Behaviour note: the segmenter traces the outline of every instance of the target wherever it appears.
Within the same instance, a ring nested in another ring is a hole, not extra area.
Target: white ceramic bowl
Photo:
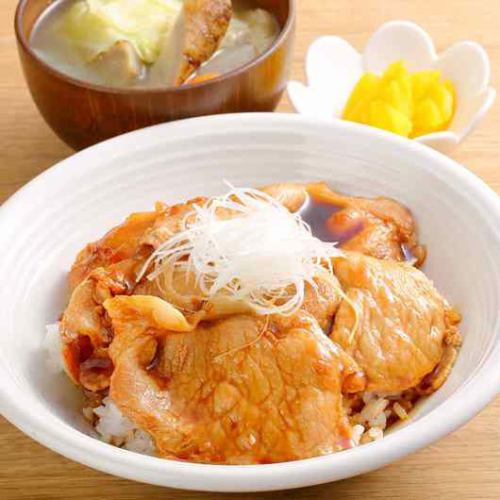
[[[432,150],[387,133],[349,123],[322,123],[297,115],[246,114],[199,118],[140,130],[105,142],[72,156],[36,178],[5,203],[0,212],[0,263],[2,315],[0,321],[0,382],[1,408],[6,418],[36,440],[67,457],[103,471],[144,482],[180,488],[219,491],[257,491],[300,487],[336,480],[378,468],[436,440],[465,423],[497,395],[500,387],[500,199],[470,171]],[[457,363],[444,387],[422,404],[407,425],[389,434],[385,439],[334,455],[287,463],[250,466],[219,466],[185,463],[144,456],[107,445],[85,434],[86,428],[79,411],[78,392],[63,375],[54,375],[47,369],[42,344],[45,323],[56,321],[66,302],[65,276],[79,248],[123,219],[131,211],[150,208],[155,200],[178,201],[200,194],[210,195],[224,191],[223,178],[237,185],[259,185],[280,181],[325,179],[337,190],[364,195],[386,195],[402,201],[412,209],[419,222],[422,241],[428,244],[429,256],[425,269],[443,293],[463,311],[464,344]]]

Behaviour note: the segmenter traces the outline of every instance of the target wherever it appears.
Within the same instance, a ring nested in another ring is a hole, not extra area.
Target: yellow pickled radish
[[[413,126],[410,137],[416,137],[430,133],[445,130],[449,125],[454,114],[455,100],[455,92],[453,86],[450,81],[443,81],[439,72],[435,70],[426,72],[422,71],[411,75],[414,89],[414,113],[412,118]]]
[[[428,70],[420,71],[410,74],[402,61],[397,61],[389,66],[381,77],[368,72],[362,76],[353,90],[344,109],[343,115],[344,119],[384,129],[406,137],[414,137],[433,132],[446,129],[450,124],[455,108],[455,90],[452,83],[447,80],[442,80],[441,73],[437,70]]]
[[[388,81],[385,86],[381,86],[380,93],[379,92],[380,98],[386,102],[391,106],[407,116],[411,116],[412,110],[411,87],[409,77],[404,79]]]
[[[429,87],[433,86],[439,83],[441,79],[441,75],[439,71],[435,70],[424,70],[413,73],[411,78],[412,82],[413,98],[418,101],[424,97]]]
[[[412,123],[407,115],[395,107],[381,99],[371,101],[370,108],[370,125],[407,137],[412,129]]]
[[[354,121],[358,121],[362,110],[366,110],[368,107],[367,105],[371,99],[375,97],[377,92],[380,78],[371,73],[367,73],[360,78],[360,79],[353,90],[346,105],[343,113],[346,120]]]

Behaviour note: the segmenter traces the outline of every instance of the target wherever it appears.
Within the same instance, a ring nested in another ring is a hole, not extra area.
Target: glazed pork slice
[[[135,278],[137,271],[142,265],[142,260],[126,259],[107,267],[94,269],[73,291],[68,304],[61,318],[60,330],[63,358],[66,371],[73,381],[91,391],[97,391],[108,388],[112,365],[107,352],[113,334],[102,305],[105,300],[116,295],[131,293],[135,284]]]
[[[110,299],[104,305],[111,319],[115,335],[110,351],[115,368],[111,379],[110,396],[123,413],[141,428],[152,435],[159,455],[203,463],[249,464],[287,461],[331,453],[349,446],[351,431],[343,408],[341,390],[343,379],[353,371],[353,363],[346,362],[346,356],[325,336],[312,316],[304,312],[294,318],[286,319],[239,315],[187,327],[185,333],[179,333],[179,312],[163,300],[155,297],[133,296]]]
[[[110,265],[132,257],[137,253],[140,241],[148,229],[152,227],[161,210],[159,207],[159,211],[136,213],[131,214],[123,223],[112,229],[97,241],[88,244],[79,252],[70,272],[69,277],[70,287],[72,291],[95,269],[101,267],[106,267]]]
[[[79,253],[71,269],[69,277],[71,291],[88,276],[94,269],[111,265],[130,258],[142,259],[145,261],[152,251],[171,236],[180,230],[181,222],[193,209],[193,205],[203,203],[207,199],[199,197],[184,203],[168,206],[161,203],[157,203],[154,211],[134,213],[127,217],[125,221],[109,231],[100,239],[85,246]]]
[[[261,189],[278,200],[292,212],[299,212],[304,220],[310,225],[314,235],[323,240],[337,242],[339,247],[345,250],[357,251],[381,259],[402,260],[411,260],[418,264],[422,263],[425,257],[425,249],[418,245],[416,227],[413,217],[408,209],[392,199],[380,197],[373,199],[347,196],[334,192],[323,182],[307,184],[293,183],[284,183],[267,186]]]
[[[60,328],[66,370],[73,381],[92,391],[105,389],[109,384],[109,378],[112,368],[107,349],[112,339],[113,333],[108,324],[102,305],[105,300],[114,296],[134,293],[137,286],[136,279],[152,251],[164,241],[181,229],[181,223],[185,216],[192,212],[194,204],[204,202],[203,198],[196,198],[186,203],[167,207],[159,203],[155,211],[132,214],[121,224],[110,231],[98,241],[89,244],[79,253],[70,273],[71,296],[62,317]]]
[[[331,335],[332,340],[352,356],[367,376],[367,391],[386,392],[398,392],[420,385],[421,392],[433,392],[444,382],[455,359],[460,339],[457,327],[460,320],[459,316],[439,293],[428,278],[419,270],[405,263],[379,260],[353,252],[346,252],[344,256],[334,258],[334,270],[349,300],[344,300],[336,312]],[[358,312],[358,322],[353,310],[353,304]]]

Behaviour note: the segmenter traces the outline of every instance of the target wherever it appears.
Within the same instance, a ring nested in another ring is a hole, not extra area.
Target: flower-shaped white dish
[[[439,69],[444,78],[452,81],[456,90],[456,107],[453,119],[448,130],[420,136],[414,140],[444,152],[448,152],[469,134],[490,108],[494,101],[496,93],[490,85],[490,63],[486,52],[482,46],[473,41],[464,41],[456,43],[442,53],[437,54],[431,36],[415,23],[404,21],[391,21],[381,26],[368,41],[363,54],[358,53],[345,39],[334,36],[327,36],[317,39],[309,48],[306,59],[306,73],[308,85],[293,81],[288,84],[288,93],[297,112],[312,117],[327,119],[340,119],[347,100],[360,77],[366,72],[381,74],[393,61],[404,60],[410,72],[428,69]]]
[[[418,144],[377,129],[341,121],[325,122],[293,114],[241,114],[198,118],[144,129],[121,136],[78,153],[37,177],[3,205],[0,211],[0,304],[0,409],[7,419],[38,441],[71,459],[103,471],[145,482],[171,487],[216,491],[259,491],[301,487],[340,479],[373,470],[433,442],[467,422],[500,391],[500,198],[479,179],[450,159]],[[246,466],[208,465],[162,459],[111,446],[90,436],[90,429],[82,417],[79,391],[65,375],[49,369],[43,344],[45,325],[57,320],[67,300],[66,276],[78,250],[134,211],[149,210],[157,199],[171,204],[199,195],[211,196],[225,191],[223,178],[238,186],[256,186],[286,181],[326,181],[337,190],[363,196],[390,196],[409,206],[418,221],[421,241],[427,244],[429,252],[425,270],[442,293],[463,312],[462,333],[465,341],[446,385],[421,403],[404,425],[378,441],[335,454],[292,462]]]

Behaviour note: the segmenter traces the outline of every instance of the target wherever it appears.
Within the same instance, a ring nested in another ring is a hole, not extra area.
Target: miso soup
[[[206,10],[197,13],[192,7],[204,3],[186,0],[57,0],[44,11],[37,21],[31,33],[30,44],[39,57],[49,65],[74,78],[96,84],[118,87],[156,87],[203,81],[235,69],[249,62],[267,50],[280,32],[278,22],[272,14],[247,0],[206,0]],[[202,29],[195,30],[202,20]]]

